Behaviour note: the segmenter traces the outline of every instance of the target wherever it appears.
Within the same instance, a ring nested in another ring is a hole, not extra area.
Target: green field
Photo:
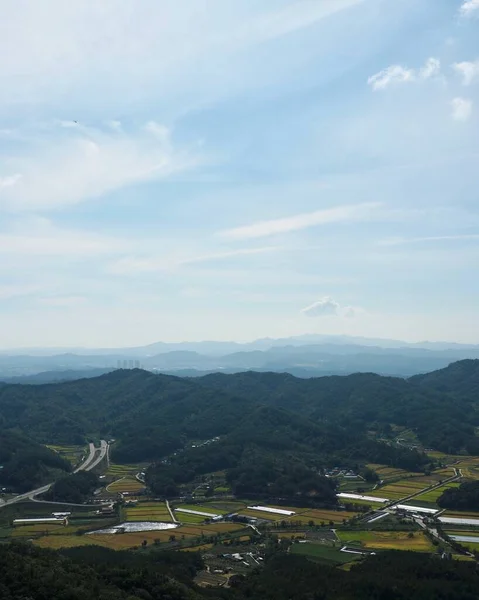
[[[140,503],[134,506],[125,506],[124,511],[125,517],[127,521],[139,521],[162,522],[172,522],[171,516],[167,508],[165,503],[157,502],[159,503],[149,502],[144,503]]]
[[[438,499],[446,489],[455,487],[459,487],[460,483],[458,482],[452,482],[443,486],[436,488],[418,496],[413,500],[416,501],[434,504],[436,503]]]
[[[342,564],[351,562],[358,559],[359,555],[342,552],[337,548],[317,543],[307,543],[296,543],[291,546],[291,553],[307,557],[317,562],[336,564]]]
[[[403,531],[336,531],[343,544],[352,545],[357,544],[366,549],[389,550],[406,550],[424,552],[432,552],[435,548],[422,531],[413,533],[413,537],[410,537],[410,533]]]
[[[145,489],[144,485],[136,479],[130,476],[125,476],[109,484],[106,488],[108,492],[123,493],[127,493],[133,495],[136,493]]]

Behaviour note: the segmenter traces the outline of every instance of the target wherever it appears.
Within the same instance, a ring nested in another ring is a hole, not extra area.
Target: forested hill
[[[0,431],[0,488],[12,489],[20,492],[27,491],[51,480],[54,475],[61,473],[65,474],[71,470],[70,464],[55,452],[42,445],[14,432]]]
[[[118,370],[99,377],[47,385],[0,385],[0,430],[18,429],[39,442],[83,443],[91,435],[114,436],[118,441],[114,450],[117,459],[126,461],[155,460],[185,446],[190,440],[206,440],[220,435],[225,444],[240,438],[262,446],[271,445],[272,433],[289,440],[290,445],[300,443],[304,424],[316,429],[308,434],[315,448],[327,456],[336,456],[343,450],[365,458],[387,444],[371,447],[371,432],[376,432],[376,439],[391,436],[391,425],[405,426],[414,430],[424,445],[449,452],[467,451],[479,453],[473,427],[479,423],[479,416],[474,377],[461,379],[456,373],[463,363],[450,366],[451,379],[458,381],[447,386],[448,370],[437,373],[446,389],[437,389],[434,373],[427,378],[408,380],[368,374],[302,379],[287,374],[247,372],[235,375],[218,374],[192,379],[155,374],[139,370]],[[476,368],[478,361],[464,361]],[[262,408],[270,408],[268,413],[256,412]],[[278,418],[282,425],[272,429]]]
[[[373,423],[401,425],[415,430],[424,445],[453,453],[465,447],[472,453],[478,452],[479,448],[473,427],[479,420],[479,396],[476,392],[477,378],[472,373],[479,373],[479,360],[454,363],[446,370],[431,373],[423,379],[414,378],[407,380],[370,374],[357,374],[346,376],[334,376],[311,379],[298,379],[289,374],[261,373],[249,372],[232,375],[212,374],[198,380],[202,385],[243,398],[256,398],[259,402],[297,412],[315,420],[326,420],[361,429]],[[457,372],[464,368],[467,362],[469,378],[461,379]],[[443,389],[437,389],[435,375],[441,376]]]
[[[60,553],[39,549],[31,545],[10,544],[0,546],[0,597],[4,600],[38,599],[63,600],[294,600],[318,599],[325,600],[474,600],[479,586],[479,577],[475,563],[459,561],[446,561],[412,552],[385,552],[370,557],[346,571],[311,562],[297,556],[278,553],[266,560],[264,568],[252,571],[247,577],[239,576],[232,579],[230,588],[205,589],[194,584],[193,577],[204,565],[198,552],[120,552],[93,546],[71,549]]]
[[[450,393],[460,397],[466,397],[479,403],[479,360],[463,360],[454,363],[443,369],[422,375],[413,376],[410,380],[412,383]]]

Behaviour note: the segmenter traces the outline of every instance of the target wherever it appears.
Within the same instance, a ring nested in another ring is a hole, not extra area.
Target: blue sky
[[[306,333],[335,333],[418,340],[451,340],[479,343],[479,0],[142,0],[64,2],[60,0],[0,0],[0,346],[119,346],[164,341],[276,337]]]

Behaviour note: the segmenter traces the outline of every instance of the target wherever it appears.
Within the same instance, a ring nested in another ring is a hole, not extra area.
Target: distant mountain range
[[[287,372],[300,377],[308,377],[359,372],[374,372],[379,374],[406,377],[442,368],[455,361],[479,358],[479,345],[472,345],[441,342],[408,343],[394,340],[344,336],[330,336],[313,334],[288,338],[274,339],[266,338],[243,344],[232,342],[216,342],[212,341],[171,343],[160,342],[140,347],[115,349],[55,348],[40,348],[0,352],[0,380],[9,380],[13,382],[12,378],[36,375],[32,379],[32,383],[63,380],[98,375],[99,369],[103,371],[140,366],[144,369],[187,376],[195,376],[213,372],[235,373],[248,370],[282,372]]]

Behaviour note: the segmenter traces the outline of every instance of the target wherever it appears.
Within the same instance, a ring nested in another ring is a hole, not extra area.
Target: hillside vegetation
[[[159,493],[171,494],[178,485],[203,473],[226,469],[229,484],[237,493],[261,495],[267,491],[283,495],[296,484],[294,474],[305,470],[312,476],[302,477],[301,494],[330,501],[335,490],[310,472],[338,463],[359,467],[365,462],[385,464],[411,471],[425,470],[429,461],[425,454],[396,444],[392,427],[409,428],[424,446],[450,453],[477,453],[478,441],[475,431],[479,416],[474,384],[479,361],[463,361],[427,378],[407,380],[369,374],[329,377],[305,380],[286,374],[249,372],[233,375],[214,374],[197,379],[186,379],[135,370],[118,370],[99,377],[47,385],[5,385],[0,387],[0,426],[3,431],[21,430],[23,434],[43,443],[83,443],[91,436],[112,436],[117,440],[112,453],[117,462],[159,461],[148,473],[150,485]],[[448,375],[454,381],[459,370],[463,382],[462,391],[453,393],[447,385]],[[213,444],[192,448],[192,441],[218,439]]]

